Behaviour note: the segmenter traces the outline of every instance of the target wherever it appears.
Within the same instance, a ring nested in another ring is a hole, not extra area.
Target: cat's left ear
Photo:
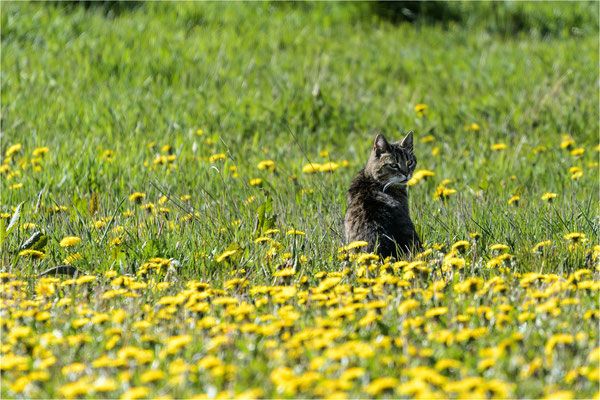
[[[411,130],[399,143],[401,147],[410,151],[414,150],[413,149],[413,131]]]
[[[378,134],[375,139],[374,144],[373,150],[374,150],[377,157],[378,157],[383,153],[389,152],[390,148],[389,144],[385,138],[382,134]]]

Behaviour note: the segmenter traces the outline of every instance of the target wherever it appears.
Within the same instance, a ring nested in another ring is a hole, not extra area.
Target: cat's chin
[[[383,192],[387,192],[385,191],[390,188],[401,187],[403,188],[408,186],[408,179],[406,179],[401,181],[393,180],[385,184],[382,190]]]

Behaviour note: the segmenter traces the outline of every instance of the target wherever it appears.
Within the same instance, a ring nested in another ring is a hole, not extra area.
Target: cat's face
[[[417,164],[417,160],[413,151],[413,132],[411,131],[400,141],[389,143],[382,134],[378,134],[374,142],[373,148],[365,169],[365,172],[384,185],[384,192],[387,187],[398,185],[405,186],[412,177],[414,171]]]

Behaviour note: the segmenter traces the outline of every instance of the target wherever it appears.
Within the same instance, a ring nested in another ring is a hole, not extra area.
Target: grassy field
[[[2,2],[1,117],[1,395],[5,398],[245,398],[470,397],[587,398],[599,396],[599,194],[598,3],[451,3],[468,20],[398,22],[367,4],[177,3],[138,3],[117,7]],[[412,216],[427,247],[413,258],[397,261],[350,253],[342,234],[348,184],[365,162],[376,132],[395,140],[413,128],[419,172],[409,188]],[[41,273],[61,264],[76,267],[76,275]]]

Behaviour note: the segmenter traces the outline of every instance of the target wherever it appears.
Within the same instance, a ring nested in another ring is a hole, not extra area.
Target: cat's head
[[[413,151],[413,131],[410,131],[403,139],[392,143],[388,142],[383,135],[379,134],[375,138],[373,147],[365,169],[365,173],[384,185],[384,188],[397,185],[405,186],[412,177],[414,171],[417,164],[417,160]]]

